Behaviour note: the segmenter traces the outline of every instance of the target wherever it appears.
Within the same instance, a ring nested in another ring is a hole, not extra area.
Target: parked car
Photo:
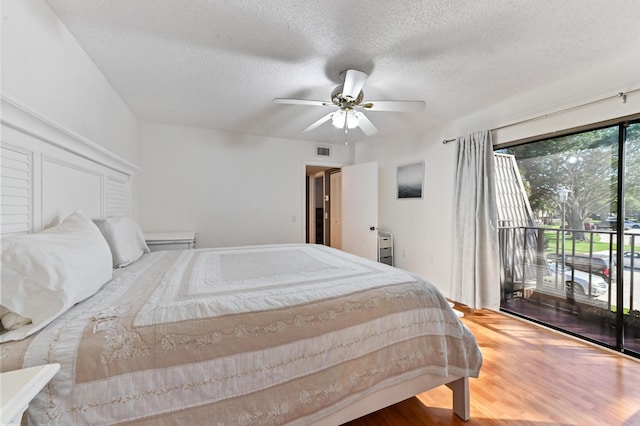
[[[636,253],[628,252],[624,252],[623,258],[624,260],[624,266],[628,268],[632,267],[631,263],[633,259],[633,268],[636,269],[640,269],[640,252],[634,252]]]
[[[617,219],[614,217],[610,217],[598,224],[598,228],[603,229],[615,229],[617,225]],[[623,226],[624,230],[635,229],[640,229],[640,223],[627,220],[623,220]]]
[[[598,229],[614,229],[617,225],[617,220],[614,218],[607,218],[607,219],[600,222],[597,226]]]
[[[615,277],[616,271],[615,264],[615,259],[614,257],[612,266],[608,255],[603,255],[593,254],[592,256],[586,255],[569,255],[565,256],[565,264],[570,267],[574,268],[581,271],[593,273],[603,277],[608,283],[615,282]],[[559,262],[560,258],[558,257],[554,259]]]
[[[608,284],[602,277],[594,274],[590,274],[570,267],[565,265],[564,281],[562,278],[562,267],[561,263],[560,263],[551,260],[547,261],[549,275],[545,275],[543,279],[544,283],[548,285],[555,285],[563,280],[565,293],[580,296],[590,295],[596,297],[605,294],[608,290]],[[591,282],[591,290],[588,283]]]
[[[599,229],[614,229],[618,226],[618,222],[616,218],[608,218],[599,223],[598,226]],[[640,228],[640,224],[635,222],[631,222],[626,220],[621,224],[625,231],[632,228]]]

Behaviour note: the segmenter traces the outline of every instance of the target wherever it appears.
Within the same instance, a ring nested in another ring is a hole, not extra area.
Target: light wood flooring
[[[451,412],[451,391],[443,386],[349,423],[348,426],[453,425],[474,425],[491,426],[514,425],[607,425],[640,426],[640,360],[617,354],[500,313],[486,310],[478,310],[473,313],[466,312],[463,320],[474,334],[483,352],[484,363],[478,379],[470,379],[471,405],[471,420],[464,422]]]

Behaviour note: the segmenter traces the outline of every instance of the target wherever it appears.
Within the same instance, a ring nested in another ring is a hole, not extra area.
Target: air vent
[[[319,156],[330,156],[330,148],[328,147],[317,146],[316,149],[316,155]]]

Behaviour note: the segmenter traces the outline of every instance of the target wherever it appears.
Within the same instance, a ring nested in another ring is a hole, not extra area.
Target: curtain
[[[500,302],[499,255],[493,150],[490,131],[480,131],[457,139],[455,184],[453,203],[453,228],[452,299],[474,309],[488,308],[498,310]]]

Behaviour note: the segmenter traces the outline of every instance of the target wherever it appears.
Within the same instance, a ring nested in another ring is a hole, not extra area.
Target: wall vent
[[[329,147],[317,146],[316,149],[316,155],[319,156],[330,156],[330,149]]]

